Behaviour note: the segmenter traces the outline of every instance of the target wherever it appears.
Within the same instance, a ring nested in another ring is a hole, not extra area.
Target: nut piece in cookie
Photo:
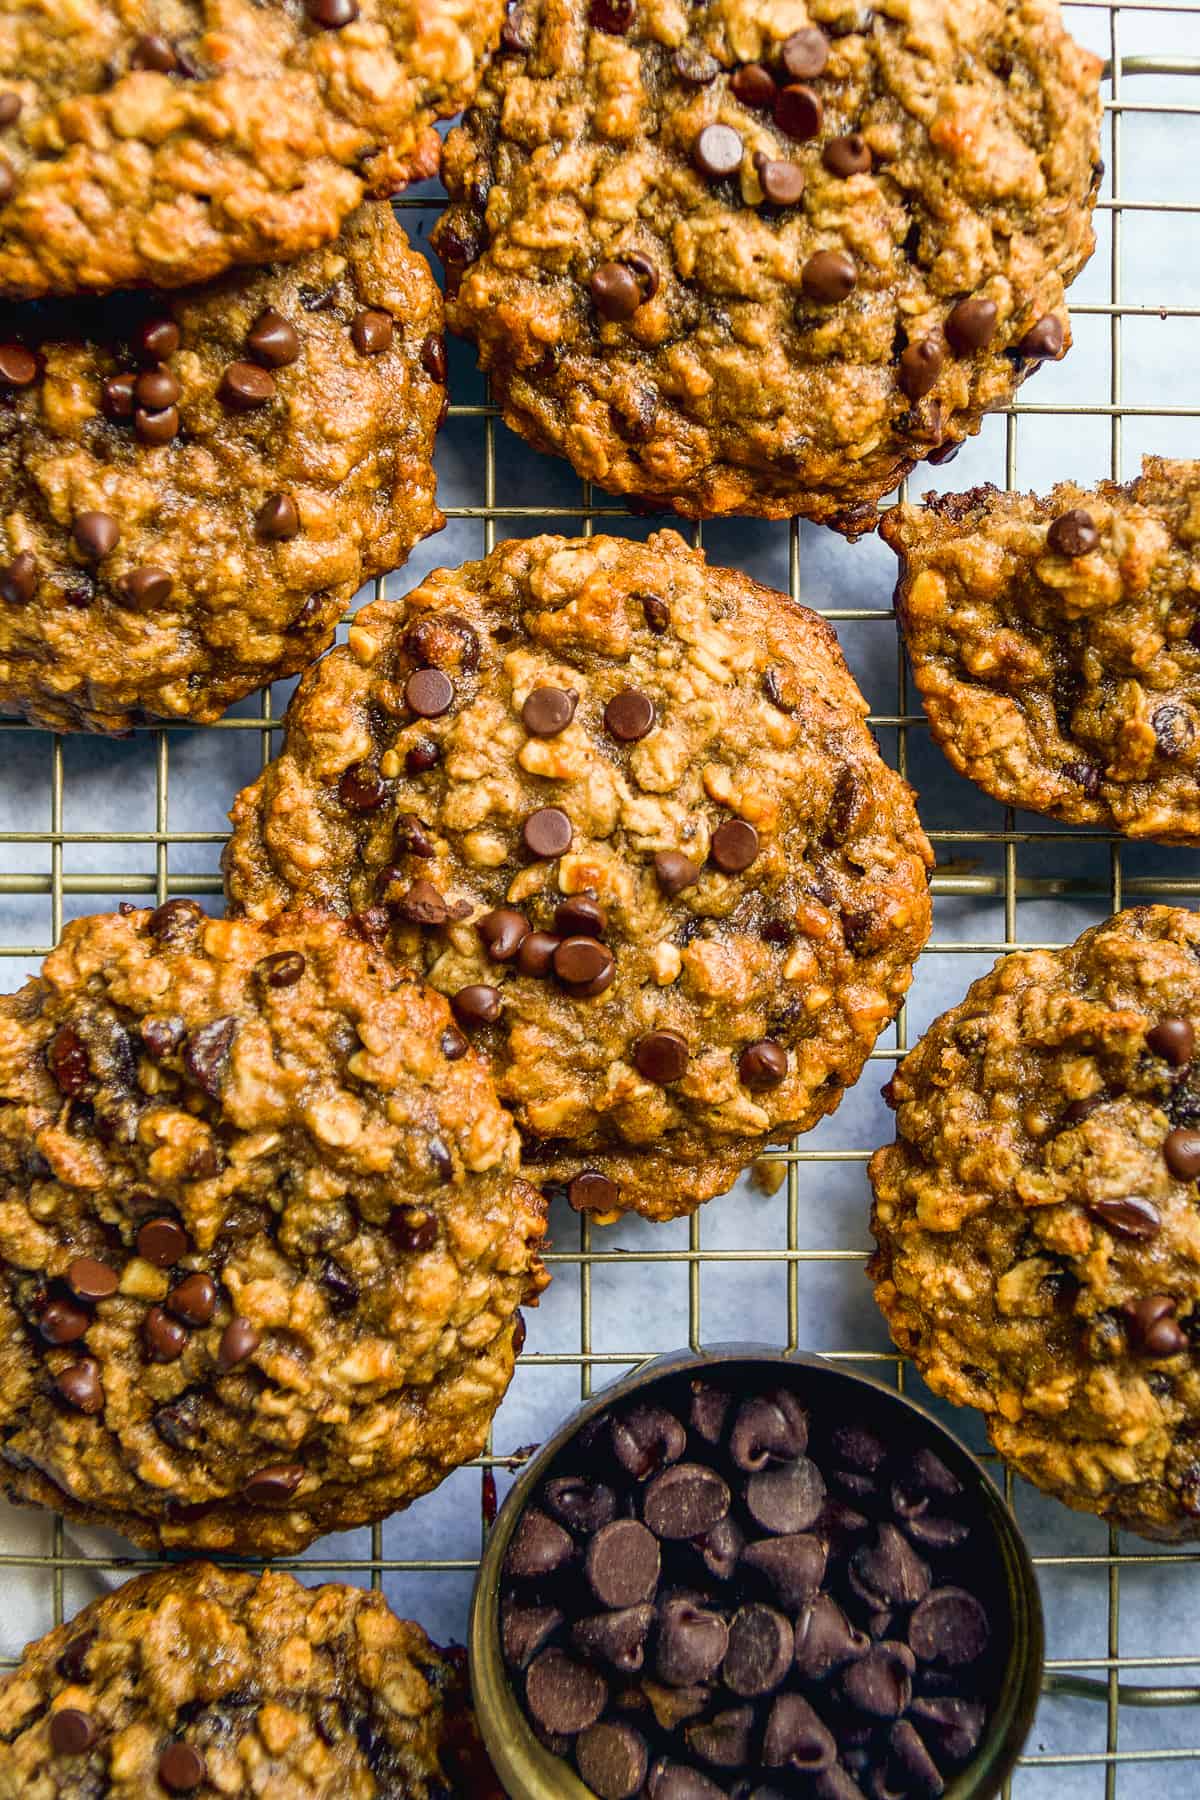
[[[1061,356],[1070,342],[1064,292],[1093,251],[1092,212],[1100,179],[1100,61],[1065,34],[1055,0],[929,0],[921,6],[854,10],[835,0],[773,4],[710,0],[684,9],[578,0],[520,0],[520,31],[506,36],[463,123],[448,135],[443,173],[451,201],[432,238],[446,269],[450,327],[472,341],[508,424],[538,448],[565,456],[586,480],[688,516],[804,514],[855,536],[874,527],[876,503],[923,457],[944,458],[1043,361]]]
[[[897,1140],[872,1158],[874,1257],[869,1269],[894,1339],[939,1395],[982,1409],[992,1442],[1017,1471],[1064,1502],[1152,1538],[1200,1538],[1200,1386],[1195,1348],[1200,1289],[1196,1252],[1200,1198],[1200,916],[1168,907],[1141,907],[1119,914],[1060,952],[1024,951],[1005,958],[927,1032],[884,1090],[896,1113]]]
[[[451,1792],[498,1800],[500,1793],[482,1750],[458,1658],[433,1646],[418,1625],[396,1618],[379,1593],[342,1585],[303,1586],[286,1573],[224,1570],[195,1562],[130,1579],[27,1647],[19,1667],[0,1681],[0,1793],[70,1797],[102,1792],[116,1800],[137,1800],[148,1794],[216,1793],[237,1800],[272,1791],[302,1800],[345,1800],[350,1794],[389,1793],[410,1800],[441,1800]]]
[[[588,1210],[674,1217],[724,1189],[767,1142],[808,1128],[835,1107],[903,997],[931,919],[926,877],[932,859],[906,784],[882,763],[832,629],[811,612],[690,550],[674,531],[648,541],[547,537],[503,543],[486,560],[433,574],[404,600],[377,602],[357,614],[346,643],[308,673],[290,706],[282,752],[237,800],[226,868],[230,904],[259,919],[310,902],[347,914],[378,907],[396,945],[452,1000],[458,1027],[489,1055],[522,1134],[527,1168]]]
[[[441,526],[431,454],[445,402],[441,299],[429,269],[385,206],[361,209],[338,241],[289,265],[236,276],[170,297],[129,294],[69,304],[0,307],[0,706],[52,728],[118,732],[150,716],[211,722],[245,693],[305,667],[329,641],[340,613],[364,581],[403,562],[417,541]],[[362,320],[375,321],[364,350]]]
[[[0,295],[23,298],[148,286],[172,288],[213,278],[233,267],[294,259],[334,239],[358,203],[437,173],[441,147],[434,123],[459,111],[474,92],[482,58],[495,44],[504,14],[503,0],[304,0],[264,8],[253,0],[173,0],[171,7],[18,8],[0,43]]]
[[[426,1491],[481,1448],[524,1332],[518,1307],[541,1290],[545,1201],[519,1176],[517,1135],[480,1057],[466,1046],[445,1001],[392,961],[364,923],[307,911],[265,925],[207,918],[193,901],[177,898],[156,909],[73,921],[38,977],[0,1001],[0,1483],[8,1495],[111,1526],[141,1545],[274,1554],[298,1551],[320,1534],[376,1520]]]
[[[894,508],[884,514],[880,532],[902,560],[895,607],[933,735],[955,768],[1003,803],[1073,823],[1098,825],[1131,837],[1200,845],[1200,463],[1146,458],[1140,478],[1126,486],[1104,481],[1091,491],[1064,482],[1045,498],[984,488]]]

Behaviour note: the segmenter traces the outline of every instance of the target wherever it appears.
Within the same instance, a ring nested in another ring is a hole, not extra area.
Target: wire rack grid
[[[728,1336],[765,1336],[865,1365],[913,1390],[921,1385],[889,1347],[864,1285],[867,1156],[889,1134],[875,1079],[994,956],[1021,946],[1067,942],[1085,924],[1137,898],[1193,902],[1200,893],[1197,856],[1054,827],[991,805],[946,771],[911,703],[890,609],[891,557],[797,523],[691,528],[715,560],[739,563],[832,618],[873,707],[872,722],[885,751],[920,787],[923,817],[937,852],[934,935],[921,960],[911,999],[838,1116],[774,1155],[787,1180],[773,1199],[740,1191],[674,1227],[598,1226],[565,1212],[553,1219],[552,1284],[484,1456],[402,1517],[322,1544],[282,1566],[379,1586],[438,1635],[461,1633],[470,1574],[505,1480],[576,1397],[661,1349]],[[966,487],[983,478],[1042,488],[1061,476],[1127,478],[1137,450],[1189,451],[1200,415],[1200,383],[1189,384],[1188,350],[1200,315],[1200,203],[1187,179],[1200,160],[1200,14],[1198,0],[1081,0],[1067,9],[1072,29],[1106,58],[1106,181],[1096,216],[1100,248],[1072,297],[1076,350],[968,446],[952,469],[922,471],[921,486]],[[15,978],[58,939],[65,917],[135,897],[153,905],[172,895],[219,896],[220,813],[275,747],[285,690],[265,691],[211,728],[146,728],[120,747],[60,738],[0,719],[0,955]],[[1155,1549],[1068,1514],[1003,1475],[1035,1554],[1047,1609],[1052,1671],[1061,1691],[1090,1689],[1101,1708],[1047,1700],[1005,1800],[1123,1800],[1200,1794],[1200,1721],[1192,1714],[1122,1712],[1123,1681],[1200,1683],[1200,1553]],[[429,567],[488,549],[505,533],[609,529],[640,536],[652,527],[508,437],[461,347],[451,349],[451,410],[438,459],[448,528],[385,585],[399,593]],[[0,1634],[0,1667],[12,1666],[22,1641],[66,1617],[98,1588],[150,1563],[103,1534],[67,1531],[62,1523],[0,1507],[0,1570],[13,1621]],[[424,190],[396,204],[418,243],[436,212],[437,194]],[[976,1422],[954,1414],[947,1422],[987,1455]],[[151,815],[141,830],[127,827],[140,808]]]

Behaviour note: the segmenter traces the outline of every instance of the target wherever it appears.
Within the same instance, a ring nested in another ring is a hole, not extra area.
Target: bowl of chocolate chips
[[[743,1344],[657,1358],[587,1402],[541,1448],[513,1486],[491,1532],[477,1581],[471,1617],[471,1661],[479,1720],[498,1774],[515,1800],[980,1800],[999,1792],[1031,1725],[1044,1662],[1042,1618],[1033,1567],[1009,1510],[981,1466],[927,1411],[880,1383],[814,1356]]]

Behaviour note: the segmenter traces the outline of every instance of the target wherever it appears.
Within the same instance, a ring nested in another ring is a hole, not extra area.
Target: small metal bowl
[[[988,1800],[1000,1790],[1030,1730],[1043,1680],[1044,1636],[1039,1592],[1032,1563],[1011,1512],[981,1465],[923,1408],[879,1382],[810,1354],[751,1344],[726,1344],[656,1358],[602,1391],[572,1414],[524,1469],[507,1497],[490,1533],[474,1589],[468,1637],[474,1701],[489,1755],[512,1800],[596,1800],[565,1761],[548,1751],[533,1734],[510,1683],[500,1645],[499,1616],[502,1564],[519,1517],[560,1452],[592,1417],[666,1379],[695,1372],[720,1377],[723,1386],[757,1392],[767,1385],[792,1385],[810,1399],[818,1386],[847,1421],[860,1417],[931,1446],[962,1483],[992,1539],[995,1598],[1008,1617],[996,1622],[1009,1639],[1001,1682],[985,1733],[971,1762],[947,1783],[943,1800]]]

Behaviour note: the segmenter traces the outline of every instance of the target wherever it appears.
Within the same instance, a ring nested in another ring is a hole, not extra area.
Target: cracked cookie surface
[[[502,0],[164,0],[46,7],[33,0],[12,0],[0,17],[0,294],[23,298],[147,285],[168,288],[210,279],[232,267],[290,259],[332,240],[363,197],[384,195],[437,172],[440,146],[433,122],[458,112],[474,91],[482,57],[494,45],[503,15]]]
[[[449,324],[474,342],[508,424],[539,448],[567,456],[583,478],[696,518],[738,511],[778,518],[797,511],[854,535],[874,527],[876,503],[924,456],[946,454],[1042,360],[1060,356],[1070,340],[1063,292],[1093,250],[1091,212],[1099,179],[1099,61],[1065,34],[1055,0],[888,0],[867,10],[840,0],[711,0],[686,8],[666,0],[519,0],[473,107],[447,140],[444,177],[452,200],[432,239],[447,268]]]
[[[643,543],[611,538],[510,540],[482,561],[435,573],[403,600],[377,602],[357,614],[348,641],[306,675],[289,709],[282,752],[236,801],[226,867],[229,900],[258,918],[299,902],[373,914],[454,1004],[458,1018],[492,1060],[502,1099],[515,1110],[530,1176],[567,1184],[573,1205],[671,1218],[726,1188],[766,1141],[808,1128],[834,1108],[902,998],[931,921],[926,874],[932,859],[906,784],[882,762],[832,628],[813,613],[694,552],[668,530]]]
[[[1021,1474],[1061,1500],[1151,1538],[1200,1537],[1200,1366],[1196,1350],[1200,1303],[1200,1064],[1195,1055],[1200,1016],[1200,917],[1190,911],[1147,906],[1121,913],[1060,952],[1018,952],[1004,959],[928,1031],[885,1090],[897,1112],[897,1139],[872,1160],[875,1293],[895,1339],[939,1395],[982,1410],[993,1443]]]
[[[487,1775],[458,1659],[432,1645],[420,1627],[393,1615],[381,1594],[346,1585],[303,1586],[286,1573],[226,1570],[195,1563],[137,1576],[27,1647],[19,1666],[0,1683],[0,1795],[5,1800],[139,1800],[150,1794],[198,1791],[230,1797],[285,1794],[297,1800],[451,1800],[452,1795],[498,1796]]]
[[[300,1549],[320,1533],[376,1520],[427,1490],[480,1449],[524,1332],[516,1308],[545,1282],[538,1254],[545,1202],[519,1175],[517,1135],[482,1062],[453,1025],[446,1003],[343,921],[310,912],[265,925],[207,918],[193,901],[173,900],[156,910],[74,921],[36,979],[0,1002],[0,1479],[8,1495],[113,1527],[140,1544],[274,1554]]]
[[[1045,498],[986,487],[888,511],[880,532],[902,560],[895,607],[934,737],[955,767],[999,801],[1077,824],[1101,825],[1129,836],[1200,845],[1200,463],[1146,458],[1141,478],[1125,486],[1105,481],[1092,490],[1064,482]]]
[[[384,205],[361,210],[339,241],[287,266],[238,276],[169,298],[129,294],[82,302],[0,308],[0,693],[0,711],[16,711],[51,728],[120,731],[150,716],[211,721],[258,685],[298,672],[328,644],[342,610],[364,581],[403,562],[416,542],[441,526],[431,456],[445,398],[441,300],[428,267]]]

